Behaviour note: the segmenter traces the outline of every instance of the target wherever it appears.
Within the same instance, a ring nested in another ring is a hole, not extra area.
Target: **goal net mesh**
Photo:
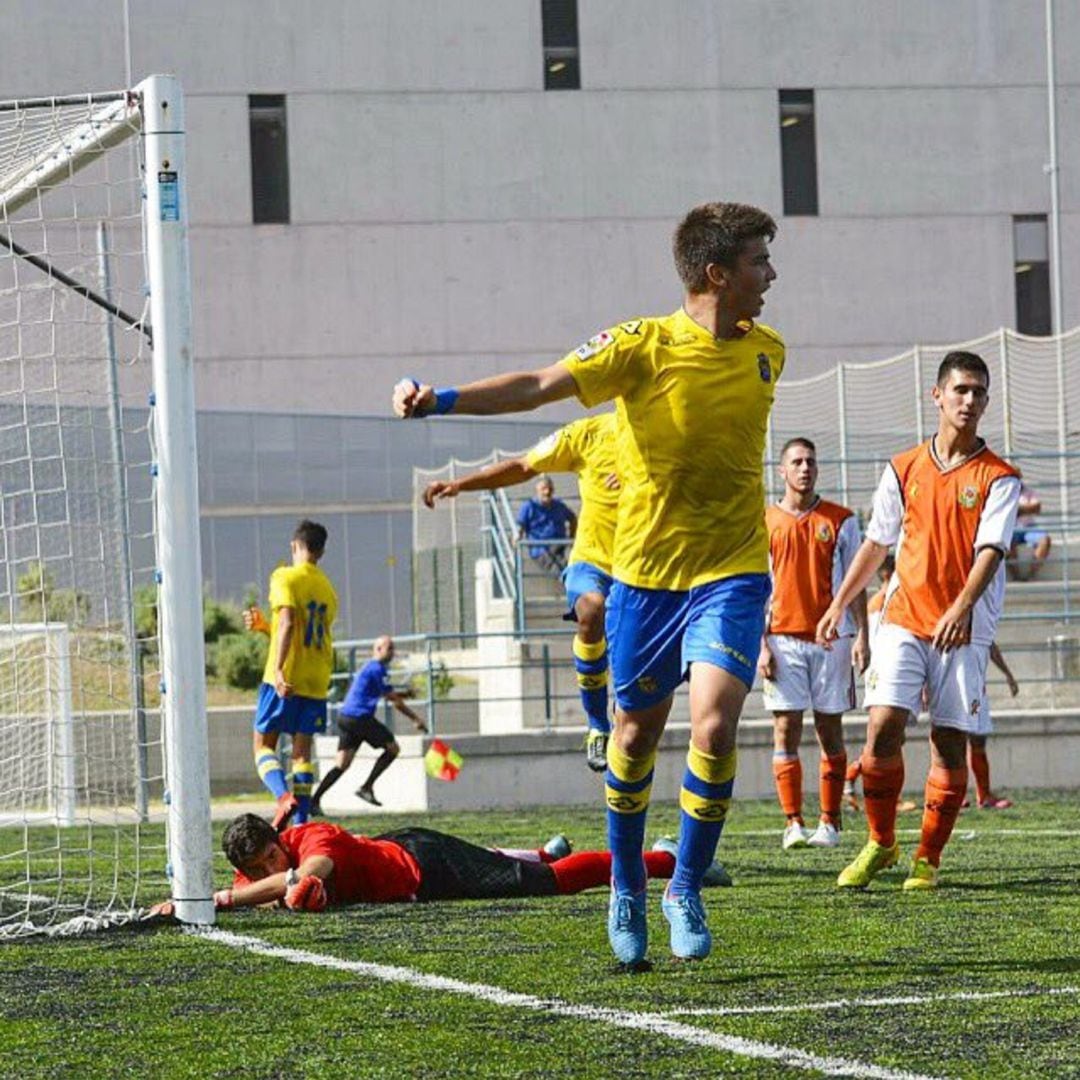
[[[48,928],[77,929],[88,920],[119,921],[136,911],[147,877],[166,889],[164,828],[150,823],[164,791],[159,716],[152,453],[150,348],[145,316],[149,303],[144,242],[138,99],[123,93],[75,98],[0,103],[0,559],[0,938]]]

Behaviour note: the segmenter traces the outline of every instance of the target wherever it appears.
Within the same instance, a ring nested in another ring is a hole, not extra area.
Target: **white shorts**
[[[989,646],[970,644],[944,652],[934,649],[929,642],[894,624],[887,623],[880,626],[874,640],[870,665],[866,673],[865,707],[890,706],[905,709],[917,715],[921,711],[923,685],[927,688],[929,714],[933,725],[956,728],[970,734],[980,735],[989,733],[989,710],[983,708]]]
[[[772,679],[763,682],[763,699],[766,708],[773,711],[805,711],[811,709],[819,713],[839,714],[855,707],[854,675],[851,664],[852,637],[838,638],[829,650],[815,643],[791,636],[769,634],[767,641],[774,658],[775,673]]]

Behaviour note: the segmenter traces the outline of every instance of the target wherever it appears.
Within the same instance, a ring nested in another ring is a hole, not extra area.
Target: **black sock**
[[[388,750],[384,750],[380,756],[375,762],[367,779],[362,786],[365,790],[371,790],[375,782],[395,759],[397,755]]]
[[[322,778],[313,798],[314,803],[319,803],[323,795],[340,777],[344,771],[335,765]]]

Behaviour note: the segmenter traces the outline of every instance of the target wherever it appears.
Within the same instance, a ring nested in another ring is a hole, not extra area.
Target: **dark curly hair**
[[[695,207],[687,213],[675,231],[673,243],[674,260],[679,276],[688,292],[703,293],[708,289],[706,269],[711,262],[732,269],[746,241],[761,237],[771,241],[778,230],[775,221],[769,214],[753,206],[736,203],[711,202]]]
[[[225,829],[222,838],[222,848],[229,862],[234,868],[242,870],[264,851],[268,844],[277,842],[278,834],[268,821],[252,813],[245,813],[232,821]]]

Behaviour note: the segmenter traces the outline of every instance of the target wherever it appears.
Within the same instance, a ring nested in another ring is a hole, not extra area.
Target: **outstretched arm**
[[[393,706],[397,711],[409,718],[420,733],[426,733],[428,729],[422,717],[405,704],[405,695],[399,691],[396,691],[386,694],[386,698]]]
[[[459,387],[437,390],[430,385],[407,379],[396,384],[392,401],[394,414],[401,418],[412,418],[452,412],[456,414],[485,415],[530,411],[546,404],[573,396],[576,391],[575,381],[565,365],[557,363],[540,370],[497,375]]]
[[[424,504],[429,508],[434,508],[435,503],[440,500],[455,497],[463,491],[492,490],[521,483],[537,475],[537,471],[529,466],[524,457],[519,457],[497,462],[458,479],[447,481],[436,481],[428,484],[422,496]]]

